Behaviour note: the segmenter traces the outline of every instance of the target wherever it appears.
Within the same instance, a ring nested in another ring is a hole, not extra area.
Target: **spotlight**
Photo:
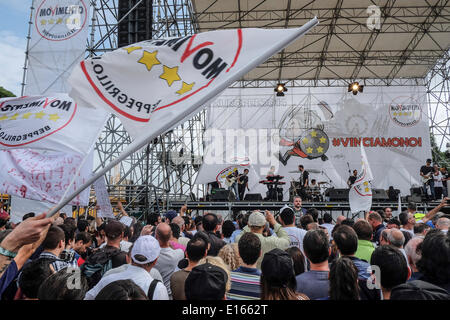
[[[276,96],[284,96],[284,91],[285,93],[288,89],[285,86],[284,84],[280,83],[279,82],[274,90],[276,92],[277,92]]]
[[[352,92],[354,96],[355,95],[359,92],[361,92],[362,94],[364,86],[359,84],[358,82],[354,82],[350,84],[349,84],[348,88],[348,92]]]

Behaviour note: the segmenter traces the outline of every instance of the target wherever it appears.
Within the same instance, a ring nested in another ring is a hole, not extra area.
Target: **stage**
[[[187,204],[189,210],[197,210],[203,213],[213,211],[226,211],[230,214],[236,211],[265,210],[274,211],[278,211],[285,205],[292,205],[292,202],[284,201],[277,202],[275,201],[237,201],[233,202],[217,201],[211,201],[207,202],[201,201],[171,201],[168,208],[178,211],[185,204]],[[303,201],[302,207],[306,209],[313,208],[317,209],[322,214],[326,212],[335,213],[333,216],[339,213],[348,217],[357,217],[358,214],[352,215],[350,211],[349,201],[339,202],[309,202]],[[388,207],[392,208],[394,216],[396,216],[398,202],[381,201],[372,203],[372,210],[378,210]],[[416,203],[418,212],[427,212],[437,206],[441,202],[437,201]],[[401,203],[403,210],[406,210],[407,201]],[[363,217],[361,213],[359,217]]]

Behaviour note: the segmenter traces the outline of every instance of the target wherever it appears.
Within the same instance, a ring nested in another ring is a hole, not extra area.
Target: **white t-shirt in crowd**
[[[330,239],[331,241],[332,239],[332,232],[335,226],[335,225],[327,223],[323,223],[322,225],[321,223],[321,226],[327,228]]]
[[[122,240],[120,243],[120,250],[125,252],[128,253],[130,248],[133,244],[132,242]],[[106,246],[106,242],[101,245],[100,244],[100,248],[102,248]]]
[[[438,172],[438,175],[434,175],[434,187],[443,187],[443,184],[442,180],[444,177],[441,172]]]
[[[414,231],[413,230],[409,230],[402,228],[401,227],[400,231],[405,231],[411,234],[412,237],[416,236],[414,235]]]
[[[165,287],[166,286],[169,297],[171,297],[170,278],[178,264],[180,260],[184,259],[185,256],[183,250],[179,249],[165,248],[161,248],[159,256],[154,268],[158,270],[163,278]]]
[[[307,232],[306,230],[295,227],[284,227],[283,229],[286,231],[289,236],[290,242],[289,248],[294,246],[297,247],[303,252],[303,241],[304,237]]]
[[[94,300],[100,291],[109,284],[115,281],[120,280],[131,280],[143,290],[147,294],[151,283],[154,279],[146,270],[138,266],[128,265],[125,271],[111,274],[107,276],[102,277],[98,284],[86,293],[84,300]],[[169,296],[166,288],[160,281],[156,286],[152,300],[169,300]]]

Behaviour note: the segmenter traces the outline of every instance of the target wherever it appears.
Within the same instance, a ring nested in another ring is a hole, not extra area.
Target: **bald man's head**
[[[169,241],[172,235],[172,231],[170,226],[168,224],[164,223],[161,223],[157,226],[156,231],[156,238],[159,242],[163,244],[167,244]]]
[[[338,216],[336,220],[336,224],[341,224],[343,220],[344,221],[346,218],[346,217],[342,215]]]
[[[390,231],[388,234],[388,240],[390,244],[398,248],[402,248],[404,244],[405,240],[405,238],[402,231],[398,230],[400,229],[392,228],[394,229],[390,229]]]

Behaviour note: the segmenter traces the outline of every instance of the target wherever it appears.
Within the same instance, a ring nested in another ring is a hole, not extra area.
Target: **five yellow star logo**
[[[320,143],[326,143],[326,138],[325,137],[321,137],[320,139]]]
[[[176,67],[170,68],[164,65],[164,67],[163,65],[164,71],[162,75],[160,75],[160,78],[166,80],[169,86],[171,86],[174,81],[176,81],[181,80],[181,79],[178,74],[178,67]]]
[[[323,151],[323,149],[320,145],[317,149],[318,154],[319,153],[322,153]]]
[[[128,47],[123,49],[126,50],[128,53],[129,54],[134,51],[137,50],[142,49],[142,47],[136,46],[131,46],[133,47]],[[144,51],[144,55],[145,53],[147,51]]]
[[[148,71],[150,71],[153,66],[156,65],[161,64],[159,60],[156,57],[156,56],[158,52],[156,51],[152,52],[144,51],[142,56],[140,60],[138,60],[138,62],[146,65]]]
[[[181,95],[191,90],[192,90],[193,86],[194,86],[195,82],[194,82],[190,84],[187,83],[183,81],[182,84],[182,88],[179,90],[175,92]]]
[[[317,132],[314,130],[312,131],[311,132],[311,137],[316,137],[317,136]]]
[[[46,114],[41,111],[41,112],[35,114],[35,118],[38,119],[42,119]]]
[[[313,148],[309,147],[306,149],[306,150],[308,154],[311,154],[313,152]]]
[[[308,144],[309,141],[308,138],[306,138],[306,137],[302,140],[304,144]]]
[[[56,114],[50,114],[49,116],[49,120],[56,121],[61,118]]]

